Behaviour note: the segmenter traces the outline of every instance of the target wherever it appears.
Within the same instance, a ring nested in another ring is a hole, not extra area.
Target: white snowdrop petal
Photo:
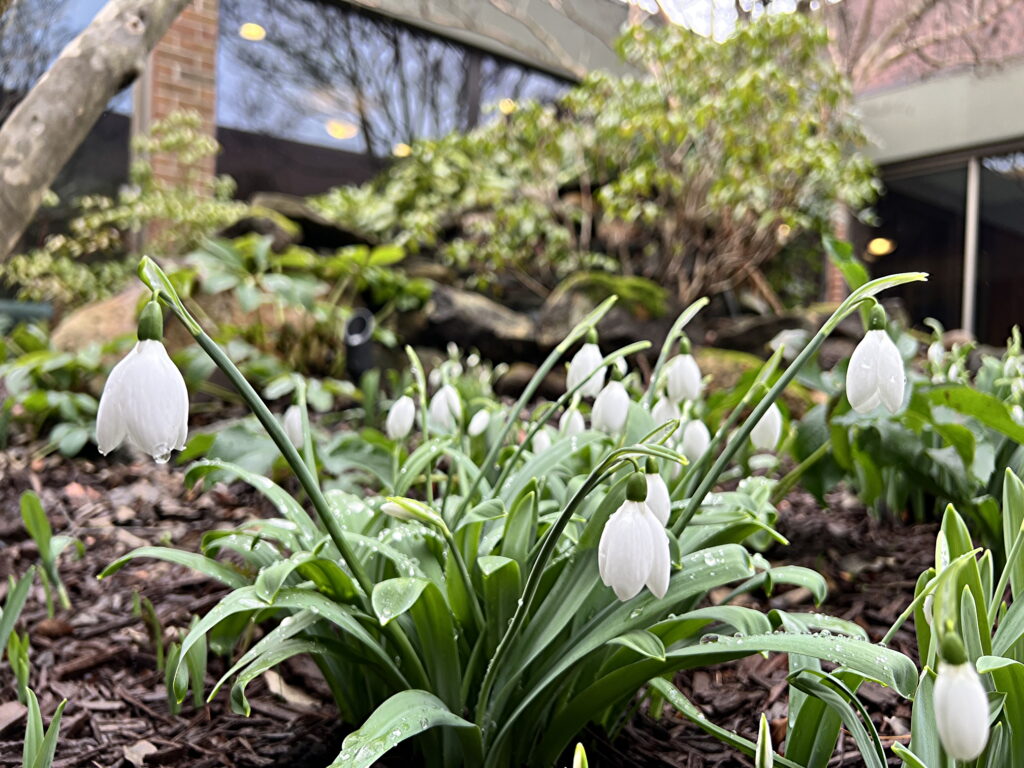
[[[776,447],[781,436],[782,424],[781,412],[776,404],[772,403],[769,408],[754,427],[750,435],[751,441],[757,449],[769,451]]]
[[[542,429],[532,438],[532,449],[535,454],[539,454],[547,450],[552,444],[551,438],[546,429]]]
[[[601,365],[603,358],[597,345],[592,343],[586,343],[577,352],[570,362],[567,377],[567,389],[572,390],[587,378],[591,372],[597,370],[598,372],[584,384],[580,391],[582,397],[596,398],[604,386],[606,372]]]
[[[682,454],[692,462],[700,458],[709,449],[711,438],[710,433],[707,427],[701,420],[696,419],[688,422],[683,429],[682,444]]]
[[[695,400],[700,396],[702,388],[701,372],[695,358],[689,354],[680,354],[673,358],[667,363],[666,372],[667,391],[670,399],[677,403],[683,400]]]
[[[592,424],[595,429],[611,434],[617,434],[621,433],[626,423],[630,401],[629,396],[621,382],[612,381],[599,393],[595,401],[592,413]]]
[[[881,331],[869,331],[855,349],[847,367],[846,384],[847,396],[852,408],[859,413],[867,413],[879,404],[877,370],[879,342],[877,334],[885,334]]]
[[[406,437],[410,432],[414,422],[416,411],[415,404],[410,396],[402,396],[394,402],[388,414],[385,425],[386,433],[391,440],[397,440]]]
[[[646,474],[647,488],[646,504],[655,517],[663,527],[667,524],[671,508],[671,500],[667,485],[660,474]]]
[[[671,400],[663,397],[657,401],[651,411],[652,419],[657,426],[661,426],[672,420],[679,420],[681,417],[681,412],[678,406]],[[677,438],[682,434],[682,426],[681,423],[674,433]]]
[[[659,598],[664,597],[668,588],[671,568],[670,564],[669,543],[666,530],[649,507],[643,516],[650,536],[650,553],[649,569],[645,583],[652,594]]]
[[[126,372],[130,367],[130,361],[137,353],[135,348],[110,371],[101,396],[97,412],[96,429],[98,448],[101,454],[105,455],[120,446],[126,437],[126,425],[121,400],[121,393]]]
[[[283,418],[283,428],[287,436],[294,447],[301,450],[304,443],[304,437],[302,427],[302,423],[301,410],[298,405],[291,405],[285,412]]]
[[[583,415],[575,408],[571,408],[563,413],[559,421],[559,431],[566,435],[569,436],[580,434],[586,430],[586,427]]]
[[[645,508],[643,503],[627,501],[611,516],[605,526],[599,546],[599,569],[603,583],[612,588],[619,600],[624,601],[637,595],[647,580],[650,571],[651,547],[651,533],[643,518]]]
[[[884,331],[875,331],[881,335],[877,347],[878,358],[877,363],[877,384],[880,400],[891,413],[895,413],[902,405],[906,383],[906,375],[903,361],[898,348],[889,336]]]
[[[933,693],[933,702],[938,734],[943,747],[950,757],[963,761],[975,760],[984,750],[989,736],[989,712],[987,696],[977,673],[970,663],[952,665],[940,662]]]
[[[462,413],[461,401],[456,390],[450,385],[444,385],[433,396],[428,407],[428,419],[430,428],[437,432],[450,433],[454,431]]]
[[[479,410],[472,418],[467,429],[469,436],[474,437],[478,436],[486,430],[490,422],[490,413],[486,410]]]

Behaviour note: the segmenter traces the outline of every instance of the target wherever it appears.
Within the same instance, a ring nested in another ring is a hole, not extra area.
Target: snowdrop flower
[[[431,429],[444,433],[450,433],[454,431],[458,422],[462,416],[462,406],[457,392],[452,385],[444,385],[433,395],[428,408],[428,422]]]
[[[625,601],[637,595],[645,584],[656,597],[664,597],[668,588],[670,572],[669,543],[665,529],[645,502],[647,495],[647,482],[643,474],[635,473],[627,485],[627,499],[608,520],[603,530],[599,545],[599,571],[603,583],[612,588],[620,601]]]
[[[159,464],[168,461],[171,451],[184,449],[187,432],[188,394],[183,377],[170,359],[162,343],[162,314],[156,302],[149,302],[144,309],[139,324],[139,342],[111,371],[101,396],[96,419],[96,435],[100,453],[106,455],[126,441],[151,455]]]
[[[551,446],[552,442],[551,438],[546,429],[542,428],[532,439],[532,449],[535,454],[539,454],[545,451]]]
[[[710,447],[711,435],[706,425],[698,418],[687,422],[683,429],[681,449],[684,456],[691,460],[698,460]]]
[[[1014,422],[1020,425],[1024,425],[1024,409],[1019,405],[1014,405],[1011,409],[1011,416]]]
[[[661,398],[656,403],[651,411],[652,419],[657,427],[673,420],[679,420],[681,416],[680,408],[671,399]],[[677,428],[677,434],[680,434]]]
[[[568,436],[580,434],[586,430],[586,424],[583,416],[574,406],[564,412],[560,418],[559,423],[559,431]]]
[[[618,434],[623,431],[627,419],[630,402],[629,396],[621,382],[617,381],[610,381],[600,392],[595,400],[592,415],[592,422],[593,428],[611,434]]]
[[[490,413],[485,409],[481,409],[474,414],[467,428],[467,432],[470,437],[475,437],[481,435],[487,428],[490,422]]]
[[[667,485],[658,471],[656,463],[652,458],[648,458],[645,469],[645,473],[647,492],[645,503],[663,527],[667,525],[671,508],[671,500]]]
[[[695,400],[700,397],[702,386],[701,372],[697,363],[693,356],[687,353],[678,355],[670,360],[666,365],[666,379],[668,396],[675,403],[685,400]]]
[[[772,451],[776,447],[781,436],[782,426],[782,415],[777,405],[773,402],[769,408],[754,427],[750,435],[751,441],[758,450]]]
[[[291,405],[285,412],[283,418],[283,428],[287,436],[294,447],[301,450],[304,444],[304,438],[302,424],[302,417],[301,410],[298,405]]]
[[[867,413],[883,403],[890,413],[895,413],[902,404],[906,382],[906,376],[902,359],[896,345],[884,330],[876,329],[867,332],[854,351],[849,363],[846,379],[847,396],[852,407],[857,413]]]
[[[793,360],[806,345],[810,339],[810,334],[804,329],[797,328],[795,329],[784,329],[774,336],[768,343],[769,348],[774,352],[783,347],[783,357],[789,361]]]
[[[598,372],[587,381],[580,391],[581,396],[594,398],[598,396],[602,390],[605,379],[605,370],[601,365],[603,357],[596,342],[587,341],[574,356],[569,365],[566,385],[568,390],[572,390],[589,376],[594,370]]]
[[[955,760],[970,761],[979,757],[986,747],[989,734],[989,711],[987,695],[976,670],[967,658],[962,642],[956,635],[949,634],[943,639],[941,649],[944,660],[940,660],[934,686],[933,699],[936,723],[939,739],[946,753]]]
[[[386,418],[385,427],[388,437],[392,440],[400,440],[408,436],[411,431],[415,417],[415,403],[411,397],[404,395],[393,403]]]

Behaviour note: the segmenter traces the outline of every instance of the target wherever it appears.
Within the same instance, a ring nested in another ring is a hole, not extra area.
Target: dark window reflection
[[[961,327],[961,316],[966,184],[966,165],[948,170],[886,179],[886,192],[877,205],[880,226],[860,233],[856,243],[862,256],[869,261],[873,277],[907,271],[929,272],[928,281],[901,286],[886,292],[886,296],[899,296],[905,304],[912,321],[918,325],[927,317],[937,318],[947,329]]]
[[[999,345],[1005,344],[1013,325],[1024,325],[1024,306],[1020,300],[1024,294],[1024,152],[981,158],[981,175],[979,245],[977,293],[977,337],[982,342]]]
[[[552,99],[566,90],[566,81],[338,2],[327,0],[222,0],[218,72],[218,135],[225,148],[217,167],[238,179],[240,197],[264,189],[312,195],[335,185],[365,180],[391,156],[413,140],[473,128],[488,117],[487,110],[503,100]]]

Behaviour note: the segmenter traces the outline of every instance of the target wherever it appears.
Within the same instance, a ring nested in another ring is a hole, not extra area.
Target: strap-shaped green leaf
[[[368,768],[399,743],[426,730],[436,727],[456,728],[463,747],[463,761],[465,765],[477,766],[483,763],[481,732],[477,726],[452,713],[441,700],[429,692],[420,690],[407,690],[394,695],[379,706],[359,729],[345,738],[341,751],[329,768]]]
[[[243,575],[230,566],[199,554],[163,547],[144,546],[136,549],[122,556],[110,564],[97,576],[101,579],[106,578],[121,569],[131,561],[138,558],[149,557],[181,565],[211,577],[233,588],[245,587],[250,583]]]

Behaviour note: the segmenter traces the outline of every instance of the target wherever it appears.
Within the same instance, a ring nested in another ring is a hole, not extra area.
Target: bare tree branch
[[[189,0],[111,0],[89,26],[67,46],[60,56],[13,112],[0,130],[0,258],[5,257],[12,249],[37,209],[46,190],[102,113],[110,99],[135,79],[144,68],[147,56],[187,4]]]

